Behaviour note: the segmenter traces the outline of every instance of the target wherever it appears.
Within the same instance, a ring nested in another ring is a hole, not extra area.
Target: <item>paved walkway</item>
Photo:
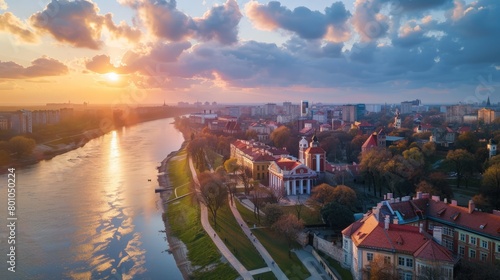
[[[327,272],[322,268],[320,264],[314,257],[311,253],[303,249],[298,249],[300,250],[294,250],[294,252],[311,274],[311,276],[305,280],[316,280],[323,279],[327,280],[331,278],[328,276]]]
[[[257,238],[255,238],[251,232],[251,229],[247,226],[236,207],[233,203],[229,203],[232,212],[236,220],[241,226],[242,229],[245,234],[252,242],[268,266],[274,274],[278,280],[284,280],[288,279],[283,272],[275,262],[271,256]]]
[[[201,216],[201,223],[204,229],[222,254],[241,276],[244,279],[253,279],[252,275],[241,263],[232,253],[227,247],[224,242],[220,239],[214,230],[211,226],[209,222],[208,215],[208,211],[205,205],[200,202]],[[194,182],[196,187],[196,191],[199,192],[199,188],[200,186],[193,163],[191,158],[189,158],[189,164]]]

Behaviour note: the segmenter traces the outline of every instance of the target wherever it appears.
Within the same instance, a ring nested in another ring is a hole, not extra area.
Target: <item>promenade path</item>
[[[254,279],[251,274],[232,253],[227,247],[223,241],[218,236],[215,231],[211,226],[209,222],[208,215],[208,211],[205,205],[200,202],[201,216],[201,223],[204,229],[222,254],[240,275],[244,279]],[[200,186],[194,166],[191,157],[189,157],[189,165],[196,188],[197,194],[200,190]]]
[[[281,269],[279,267],[265,248],[255,236],[251,232],[251,230],[244,221],[236,207],[234,203],[230,203],[230,208],[236,220],[241,227],[246,236],[248,237],[260,254],[266,263],[269,269],[273,272],[277,279],[282,280],[286,280],[288,279]]]

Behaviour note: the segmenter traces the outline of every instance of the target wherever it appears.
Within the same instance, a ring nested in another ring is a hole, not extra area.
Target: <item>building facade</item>
[[[269,187],[276,192],[281,192],[286,195],[292,195],[309,194],[311,193],[311,189],[315,184],[317,176],[316,172],[307,167],[307,166],[296,160],[288,158],[281,158],[269,164]]]

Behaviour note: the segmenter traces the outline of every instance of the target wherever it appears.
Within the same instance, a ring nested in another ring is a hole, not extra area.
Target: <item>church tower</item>
[[[305,164],[305,157],[304,153],[308,148],[308,143],[304,135],[301,140],[299,142],[299,161],[303,164]]]
[[[488,142],[487,146],[489,153],[489,158],[491,158],[496,155],[497,149],[497,143],[494,141],[496,140],[490,139],[489,144]]]

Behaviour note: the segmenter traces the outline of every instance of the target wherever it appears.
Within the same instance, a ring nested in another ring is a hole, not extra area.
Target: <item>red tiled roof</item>
[[[308,147],[310,148],[306,149],[305,153],[308,154],[323,154],[325,153],[324,149],[323,149],[320,147]]]
[[[409,254],[413,255],[418,258],[429,260],[435,260],[452,262],[453,259],[446,249],[438,244],[429,236],[425,233],[420,233],[418,227],[407,225],[390,224],[388,230],[384,229],[384,224],[378,222],[375,216],[371,215],[362,220],[354,223],[341,232],[345,235],[350,235],[352,240],[358,247],[379,250]]]
[[[280,158],[282,159],[276,160],[276,164],[278,165],[280,169],[285,170],[291,170],[300,165],[301,165],[301,163],[297,161],[289,159],[284,158]]]
[[[441,201],[436,202],[436,201],[429,199],[428,202],[429,203],[427,216],[434,220],[444,223],[452,224],[457,227],[461,227],[480,233],[499,238],[500,234],[500,216],[489,213],[477,211],[473,211],[472,213],[468,213],[468,208],[464,207],[447,204]],[[439,215],[440,211],[442,215]]]
[[[377,135],[378,134],[372,133],[364,143],[362,146],[362,148],[369,148],[376,147],[377,145]]]
[[[413,255],[417,258],[435,261],[442,261],[453,262],[453,258],[450,252],[442,246],[439,245],[431,240],[428,240],[425,244],[420,247]]]

